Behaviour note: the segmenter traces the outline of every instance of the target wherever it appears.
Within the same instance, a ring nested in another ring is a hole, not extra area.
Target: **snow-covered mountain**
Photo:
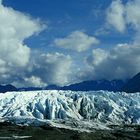
[[[6,119],[14,121],[17,123],[23,122],[22,123],[30,124],[34,119],[39,125],[39,121],[45,123],[49,121],[53,122],[60,125],[56,125],[61,127],[62,123],[64,128],[64,121],[66,121],[70,126],[72,121],[72,124],[76,127],[75,125],[80,126],[77,124],[83,124],[83,126],[88,126],[92,127],[96,124],[104,124],[104,126],[107,124],[120,124],[124,123],[131,124],[140,124],[140,93],[126,94],[128,93],[121,92],[113,93],[115,92],[100,91],[82,92],[62,91],[53,90],[49,91],[41,91],[19,92],[8,92],[4,94],[0,94],[0,114],[1,120]]]

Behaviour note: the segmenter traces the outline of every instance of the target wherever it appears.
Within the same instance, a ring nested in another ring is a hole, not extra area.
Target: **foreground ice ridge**
[[[64,91],[59,91],[53,90],[55,91],[43,91],[21,92],[11,92],[3,94],[0,94],[0,118],[11,118],[16,120],[16,118],[20,118],[20,120],[26,120],[26,118],[31,118],[28,120],[40,120],[45,121],[50,120],[58,122],[58,120],[66,120],[67,122],[71,120],[75,122],[86,122],[90,124],[92,123],[111,124],[140,124],[140,93],[135,93],[129,94],[122,92],[116,92],[118,93],[103,91],[80,92]],[[19,123],[19,119],[17,119],[18,124]]]

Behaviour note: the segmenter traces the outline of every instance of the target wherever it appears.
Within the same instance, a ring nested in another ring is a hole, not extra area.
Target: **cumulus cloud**
[[[28,62],[30,53],[30,48],[29,50],[28,46],[24,45],[24,40],[40,30],[41,29],[39,24],[37,21],[33,21],[30,17],[26,16],[25,15],[10,8],[7,8],[1,5],[0,12],[0,58],[7,62],[11,65],[21,66],[25,66]],[[22,55],[22,60],[21,58]]]
[[[41,83],[45,85],[46,84],[54,84],[62,86],[68,84],[69,84],[71,76],[72,62],[72,60],[70,56],[69,55],[65,55],[61,53],[55,52],[57,53],[48,53],[38,54],[36,58],[33,58],[32,66],[31,67],[29,71],[25,73],[28,73],[28,77],[32,77],[33,75],[33,79],[35,77],[39,77],[40,79],[39,81],[39,79],[35,82]]]
[[[71,34],[64,38],[55,39],[54,42],[55,45],[61,48],[73,50],[79,52],[85,51],[86,50],[93,45],[97,45],[99,43],[99,39],[98,41],[95,37],[91,36],[88,35],[83,32],[79,31],[75,31],[71,33]]]
[[[3,81],[6,80],[10,82],[10,76],[12,77],[13,75],[18,73],[17,70],[20,69],[24,69],[28,63],[29,62],[30,54],[30,48],[26,45],[24,44],[24,40],[33,35],[36,33],[40,32],[42,29],[42,27],[39,21],[37,20],[32,19],[31,17],[24,14],[20,12],[13,10],[15,9],[5,7],[2,5],[2,1],[0,1],[0,66],[1,82],[5,82]]]
[[[124,17],[125,13],[125,9],[124,6],[120,0],[115,0],[117,1],[113,1],[110,7],[108,8],[107,13],[107,20],[108,24],[116,28],[118,31],[123,32],[125,29],[126,24],[125,21]]]
[[[116,0],[112,2],[112,3],[107,10],[107,23],[113,27],[120,32],[124,32],[127,26],[131,26],[135,31],[139,31],[140,25],[140,13],[138,12],[140,7],[140,1],[138,0],[129,1],[125,4],[123,4],[121,0]]]
[[[47,83],[43,83],[41,78],[36,76],[32,76],[30,77],[26,77],[22,80],[24,80],[24,86],[31,87],[43,87],[47,86]],[[23,86],[23,85],[22,84],[22,86]]]
[[[140,46],[136,46],[132,44],[119,44],[112,49],[108,51],[106,51],[101,49],[97,49],[93,50],[93,52],[91,56],[90,56],[86,59],[86,63],[90,66],[88,71],[86,72],[86,76],[89,77],[91,77],[95,79],[101,79],[103,78],[112,80],[113,79],[126,79],[132,77],[132,76],[140,71],[140,50]]]
[[[138,0],[133,0],[135,1],[131,1],[127,3],[125,7],[126,9],[126,19],[127,23],[132,25],[133,28],[137,31],[137,30],[140,31],[140,13],[138,12],[140,8],[140,1]]]
[[[18,87],[23,87],[23,86],[27,87],[31,86],[40,87],[45,87],[45,86],[54,84],[57,85],[62,86],[70,84],[72,81],[73,74],[72,72],[73,62],[72,58],[68,55],[65,55],[61,53],[56,52],[54,53],[39,53],[38,51],[36,52],[33,51],[31,57],[30,63],[28,65],[26,70],[25,70],[16,77],[17,78],[13,80],[12,84]]]
[[[98,48],[96,50],[95,48],[92,52],[92,55],[89,56],[87,60],[88,63],[93,65],[96,66],[98,66],[101,62],[102,64],[102,61],[106,59],[108,56],[108,52],[102,49]]]

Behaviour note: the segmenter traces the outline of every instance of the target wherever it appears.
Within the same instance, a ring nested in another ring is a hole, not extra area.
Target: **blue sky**
[[[0,81],[1,84],[10,83],[19,86],[45,86],[51,84],[56,84],[62,86],[87,80],[106,79],[110,80],[117,79],[127,79],[131,77],[135,74],[140,71],[140,63],[139,65],[140,58],[139,54],[140,50],[139,43],[140,33],[139,29],[140,21],[140,15],[137,11],[139,10],[140,6],[139,0],[94,0],[18,0],[3,0],[0,6],[0,67],[0,73],[2,77]]]
[[[25,13],[30,15],[35,18],[40,18],[43,22],[47,22],[48,24],[48,29],[44,30],[39,36],[28,39],[27,43],[33,48],[38,47],[49,50],[47,46],[52,42],[54,38],[61,37],[63,37],[67,35],[71,32],[75,30],[83,30],[90,35],[96,35],[97,37],[96,33],[99,29],[104,27],[106,13],[105,12],[106,10],[109,6],[112,1],[110,0],[79,0],[67,0],[69,1],[63,0],[29,0],[31,1],[25,0],[5,0],[4,3],[5,5],[13,8],[17,10]],[[98,37],[101,41],[103,43],[102,47],[109,47],[116,43],[123,42],[121,43],[128,41],[131,37],[127,34],[119,34],[116,32],[112,34],[105,34],[98,35]],[[52,48],[49,49],[52,50]]]

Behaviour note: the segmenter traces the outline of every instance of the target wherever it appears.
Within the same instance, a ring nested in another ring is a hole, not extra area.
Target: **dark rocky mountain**
[[[62,87],[55,85],[49,85],[44,89],[49,90],[62,90],[63,87]]]
[[[43,90],[45,88],[37,87],[24,87],[22,88],[18,88],[19,91],[32,91]]]
[[[97,80],[93,81],[93,80],[91,81],[86,81],[79,83],[74,84],[67,86],[61,87],[54,85],[50,85],[46,87],[46,90],[65,90],[80,91],[88,91],[97,90],[101,90],[116,91],[120,91],[124,85],[126,83],[121,80],[114,80],[110,81],[106,80],[99,80],[95,81]]]
[[[131,79],[123,86],[122,91],[128,92],[129,93],[140,92],[140,73],[137,74]]]
[[[79,83],[74,84],[67,86],[62,87],[55,85],[50,85],[44,88],[38,87],[28,87],[16,89],[16,88],[12,86],[11,89],[9,86],[9,89],[4,90],[3,91],[1,87],[0,86],[1,92],[12,91],[29,91],[44,90],[64,90],[79,91],[90,91],[95,90],[93,91],[99,90],[103,90],[114,91],[114,92],[118,91],[122,91],[122,90],[125,85],[127,83],[121,80],[111,80],[113,81],[105,80],[92,80],[90,81],[86,81]]]
[[[140,92],[140,73],[139,73],[132,78],[133,79],[128,80],[128,82],[125,82],[121,80],[111,80],[113,81],[105,80],[96,80],[86,81],[79,83],[73,84],[68,86],[60,87],[56,85],[50,85],[44,88],[38,87],[34,87],[20,88],[18,89],[12,85],[0,85],[0,93],[3,93],[13,91],[27,91],[44,90],[64,90],[81,91],[85,91],[100,90],[117,91],[122,91],[130,93],[135,92]]]
[[[12,85],[8,84],[10,85],[0,85],[0,93],[3,93],[13,91],[18,91],[18,89]]]
[[[74,84],[67,86],[62,87],[61,89],[64,90],[80,91],[88,91],[97,90],[101,90],[116,91],[120,91],[123,86],[124,86],[124,84],[126,83],[121,80],[114,80],[110,81],[106,80],[99,80],[95,81],[85,81],[80,83]]]

